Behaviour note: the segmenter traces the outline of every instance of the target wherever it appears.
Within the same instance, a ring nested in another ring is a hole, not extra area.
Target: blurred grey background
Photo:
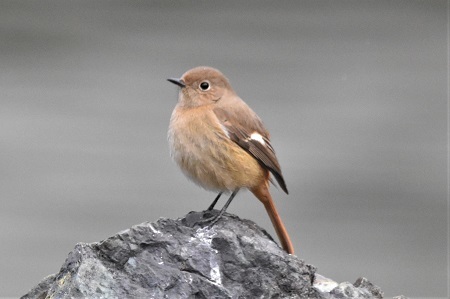
[[[290,196],[273,188],[273,195],[293,240],[298,256],[318,267],[318,272],[335,280],[352,282],[364,275],[382,288],[387,296],[403,294],[412,297],[446,297],[447,290],[447,1],[179,1],[13,1],[0,1],[0,296],[20,296],[47,275],[56,272],[76,243],[97,241],[140,222],[166,217],[178,218],[192,210],[204,210],[215,196],[186,180],[169,157],[166,135],[170,114],[176,103],[177,89],[165,79],[179,76],[188,69],[200,65],[214,66],[227,75],[238,94],[260,115],[269,129],[290,190]],[[275,235],[262,205],[247,192],[242,192],[227,211],[253,220]]]

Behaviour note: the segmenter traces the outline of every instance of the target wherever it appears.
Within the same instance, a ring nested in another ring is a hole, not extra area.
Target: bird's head
[[[170,78],[169,81],[179,86],[180,88],[179,104],[182,106],[191,107],[195,107],[212,104],[216,103],[226,95],[235,94],[228,80],[221,72],[214,68],[201,66],[189,70],[183,74],[181,78]]]

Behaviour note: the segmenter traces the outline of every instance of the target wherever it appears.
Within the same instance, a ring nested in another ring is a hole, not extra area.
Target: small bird
[[[207,210],[212,210],[223,192],[231,192],[231,196],[219,213],[212,221],[212,225],[219,219],[240,189],[247,188],[262,202],[270,218],[284,250],[290,254],[294,253],[293,245],[285,227],[277,211],[269,190],[270,174],[272,174],[284,192],[288,192],[275,152],[269,140],[269,133],[256,113],[235,93],[228,80],[219,70],[210,67],[203,66],[192,69],[183,74],[181,78],[172,78],[166,79],[180,87],[178,102],[171,116],[168,134],[171,156],[188,178],[205,189],[220,192]]]

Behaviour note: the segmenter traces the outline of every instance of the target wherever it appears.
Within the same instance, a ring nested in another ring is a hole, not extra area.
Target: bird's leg
[[[210,211],[212,210],[218,201],[221,196],[223,192],[219,192],[217,196],[212,203],[208,208],[207,210]]]
[[[236,189],[231,195],[228,200],[222,208],[219,213],[219,214],[210,218],[202,220],[201,223],[205,223],[210,222],[208,226],[211,227],[220,219],[225,212],[229,205],[236,195],[238,193],[239,189]]]

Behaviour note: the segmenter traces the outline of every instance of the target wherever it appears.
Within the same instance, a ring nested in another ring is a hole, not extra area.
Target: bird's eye
[[[210,88],[210,84],[206,81],[204,81],[199,84],[201,85],[199,85],[201,90],[206,91]]]

